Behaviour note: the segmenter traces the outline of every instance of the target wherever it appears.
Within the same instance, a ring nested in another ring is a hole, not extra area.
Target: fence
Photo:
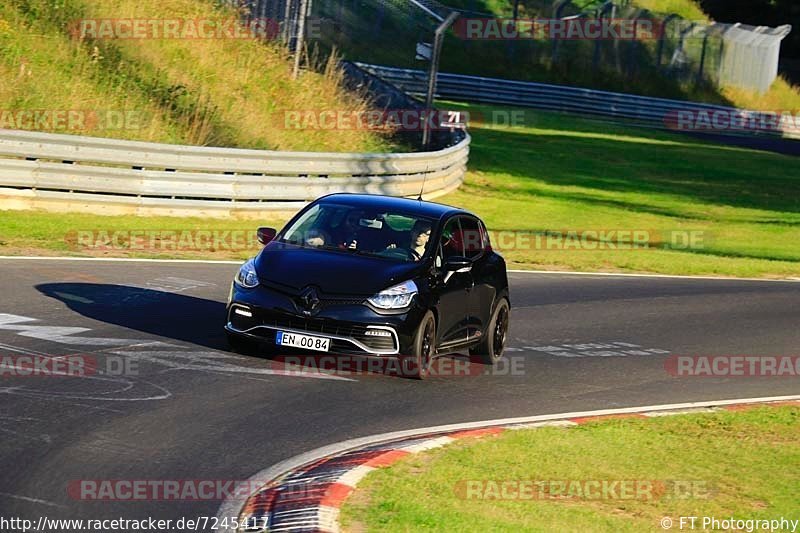
[[[605,119],[632,121],[648,127],[660,129],[680,129],[680,113],[691,113],[693,117],[704,111],[711,121],[716,116],[722,115],[729,121],[739,121],[744,127],[715,128],[712,121],[706,133],[727,135],[768,136],[780,136],[793,139],[800,139],[800,114],[790,117],[793,121],[786,129],[775,123],[777,115],[708,104],[648,97],[563,86],[470,76],[447,73],[439,73],[437,85],[437,98],[520,106],[599,117]],[[422,94],[426,89],[427,73],[420,70],[403,69],[358,63],[359,67],[411,94]]]
[[[182,146],[0,129],[0,197],[8,207],[35,207],[53,210],[89,210],[93,212],[256,217],[267,211],[296,210],[310,200],[332,192],[360,192],[416,197],[421,191],[426,200],[446,193],[460,186],[466,169],[470,138],[465,134],[457,144],[437,151],[400,154],[377,154],[283,152]]]
[[[764,92],[776,78],[781,41],[792,29],[788,25],[772,28],[686,20],[675,14],[652,12],[632,6],[628,0],[531,0],[509,3],[498,12],[486,13],[486,3],[479,0],[460,0],[456,9],[432,0],[307,0],[309,17],[317,23],[318,31],[307,34],[309,46],[326,52],[336,47],[347,59],[406,68],[425,68],[424,48],[431,43],[436,16],[443,18],[451,11],[459,11],[461,18],[445,43],[441,69],[449,72],[532,81],[544,81],[624,91],[633,83],[644,94],[676,98],[708,88],[731,85]],[[565,21],[576,27],[622,21],[652,25],[655,31],[648,37],[638,32],[634,37],[566,38],[556,37],[543,33],[530,36],[470,38],[463,33],[466,21],[494,23],[517,30],[526,24],[546,26],[550,21]],[[293,31],[297,28],[299,0],[238,0],[251,16],[274,17],[281,22],[290,50],[294,47]]]
[[[595,40],[592,44],[591,63],[583,59],[584,66],[596,70],[604,68],[635,75],[639,69],[649,69],[654,66],[665,78],[687,84],[708,83],[716,87],[729,85],[761,92],[766,92],[777,77],[781,42],[791,31],[792,25],[783,25],[776,28],[686,20],[674,13],[656,13],[632,7],[628,0],[587,2],[582,8],[576,7],[572,0],[556,0],[553,4],[553,17],[566,19],[593,18],[600,21],[617,19],[653,22],[656,27],[654,43],[636,39]],[[553,41],[553,60],[556,61],[559,42]]]

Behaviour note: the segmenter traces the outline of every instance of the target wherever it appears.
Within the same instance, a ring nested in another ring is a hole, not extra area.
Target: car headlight
[[[253,259],[250,259],[242,265],[235,277],[235,282],[239,285],[245,288],[255,288],[259,283]]]
[[[382,291],[369,298],[367,301],[377,308],[386,309],[401,309],[409,306],[419,290],[414,282],[409,280],[400,284],[393,286]]]

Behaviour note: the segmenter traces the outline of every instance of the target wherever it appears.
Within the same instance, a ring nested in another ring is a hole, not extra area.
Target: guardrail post
[[[373,34],[376,38],[379,35],[385,14],[385,5],[381,2],[378,6],[378,13],[374,25],[373,30]]]
[[[290,45],[291,35],[290,22],[292,6],[293,0],[285,0],[285,1],[282,32],[281,33],[282,40],[287,49]]]
[[[433,107],[433,103],[442,44],[445,32],[455,21],[459,14],[457,11],[452,11],[440,24],[436,29],[434,33],[434,42],[429,73],[428,86],[426,100],[426,107],[423,112],[424,116],[423,127],[423,135],[422,144],[424,148],[427,148],[430,142],[430,113]]]
[[[553,19],[561,19],[564,10],[568,4],[570,4],[571,0],[557,0],[553,6]],[[551,63],[554,64],[556,63],[558,58],[559,40],[554,37],[553,41],[551,57]]]
[[[720,42],[718,58],[718,66],[716,74],[716,83],[718,86],[722,85],[724,63],[726,51],[725,38],[724,39],[725,33],[731,28],[729,27],[723,30],[720,34]]]
[[[597,17],[598,21],[602,24],[602,22],[610,11],[613,10],[614,5],[612,0],[608,0],[603,4],[597,12]],[[594,44],[593,63],[593,67],[595,70],[598,69],[600,57],[600,48],[602,43],[602,39],[596,39]]]
[[[628,65],[627,74],[631,77],[636,74],[638,65],[637,56],[637,51],[639,48],[638,33],[639,21],[645,17],[650,15],[650,11],[646,9],[640,9],[635,14],[633,18],[633,39],[628,44],[629,49],[628,54]]]
[[[656,65],[659,69],[662,64],[663,54],[666,36],[666,30],[669,23],[674,20],[681,17],[676,14],[669,14],[663,21],[661,25],[657,55],[657,61]]]
[[[699,66],[696,78],[696,86],[698,86],[702,83],[706,58],[709,35],[707,28],[704,32],[704,34],[701,55]]]

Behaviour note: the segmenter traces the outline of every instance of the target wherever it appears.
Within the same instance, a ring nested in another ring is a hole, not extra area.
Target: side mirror
[[[443,283],[447,283],[453,274],[469,272],[472,267],[472,263],[468,258],[461,256],[452,256],[446,260],[442,268],[445,273],[443,280]]]
[[[257,238],[259,242],[263,245],[267,244],[274,239],[277,233],[276,229],[268,227],[259,227],[257,231]]]
[[[468,272],[471,270],[472,264],[471,260],[465,257],[461,256],[450,256],[445,262],[442,269],[446,272],[452,272],[457,273],[464,272]]]

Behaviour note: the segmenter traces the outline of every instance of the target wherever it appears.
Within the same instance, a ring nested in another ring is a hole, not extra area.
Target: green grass
[[[639,7],[658,13],[674,13],[679,15],[686,20],[697,21],[708,21],[708,17],[703,11],[696,1],[690,0],[634,0],[634,4]]]
[[[443,108],[469,109],[491,119],[493,112],[522,112],[524,117],[523,125],[502,127],[482,124],[473,125],[469,171],[461,188],[438,201],[468,208],[483,218],[491,231],[517,230],[523,235],[570,231],[649,231],[657,239],[672,232],[699,232],[704,241],[691,249],[672,249],[656,242],[649,249],[621,250],[575,248],[543,249],[517,241],[494,242],[511,267],[533,269],[556,269],[754,277],[796,277],[800,275],[800,181],[794,157],[705,143],[691,137],[624,126],[613,126],[560,114],[480,106],[472,107],[444,102]],[[95,215],[0,211],[0,254],[45,253],[238,259],[253,255],[255,250],[125,250],[79,249],[71,246],[64,237],[69,230],[99,230],[254,229],[258,222],[171,218],[107,217]],[[265,221],[278,226],[285,217],[273,217]]]
[[[503,127],[486,124],[473,126],[470,171],[462,188],[444,198],[443,202],[464,206],[482,216],[491,230],[520,230],[531,232],[578,230],[648,230],[660,235],[673,231],[699,231],[704,237],[703,247],[689,250],[657,249],[623,251],[500,249],[511,265],[526,268],[637,271],[668,273],[752,276],[798,276],[800,269],[800,179],[796,171],[796,158],[774,154],[701,142],[691,137],[624,126],[613,126],[565,115],[525,110],[522,126]],[[442,107],[468,109],[490,118],[493,111],[507,109],[444,103]]]
[[[800,499],[797,471],[800,458],[800,407],[758,407],[751,410],[654,418],[602,421],[572,428],[545,427],[532,430],[509,431],[499,436],[458,442],[447,447],[410,456],[392,466],[370,473],[345,503],[340,517],[344,531],[521,531],[661,531],[660,520],[666,516],[675,520],[673,529],[678,529],[678,516],[754,519],[798,519],[797,503]],[[489,481],[560,481],[576,483],[589,480],[639,481],[644,489],[640,498],[594,497],[514,499],[500,500],[465,498],[465,481]],[[653,482],[653,491],[646,490],[647,482]]]
[[[117,216],[103,216],[79,213],[66,213],[62,214],[24,211],[0,211],[0,255],[24,255],[28,254],[105,257],[202,259],[245,259],[256,254],[260,248],[251,238],[258,226],[268,226],[280,228],[288,219],[288,215],[270,215],[259,221],[228,220],[197,218]],[[234,232],[217,240],[222,246],[212,247],[199,231]],[[176,236],[173,241],[166,240],[168,232],[183,232],[183,242]],[[151,247],[149,242],[151,235],[166,237]],[[134,236],[131,244],[131,232],[147,231],[145,239]],[[81,232],[92,232],[92,240],[81,238]]]
[[[14,129],[7,112],[40,110],[130,111],[138,118],[122,128],[107,128],[91,121],[73,128],[49,128],[55,132],[171,143],[302,151],[385,151],[395,147],[390,140],[366,130],[338,130],[334,136],[329,130],[285,128],[285,111],[339,110],[345,113],[365,110],[368,104],[341,88],[341,72],[329,67],[324,74],[307,71],[297,80],[290,80],[291,62],[284,49],[274,42],[265,43],[252,39],[210,38],[79,39],[71,32],[77,21],[87,19],[118,19],[223,21],[236,19],[236,12],[218,7],[210,0],[12,0],[0,2],[0,127]]]

